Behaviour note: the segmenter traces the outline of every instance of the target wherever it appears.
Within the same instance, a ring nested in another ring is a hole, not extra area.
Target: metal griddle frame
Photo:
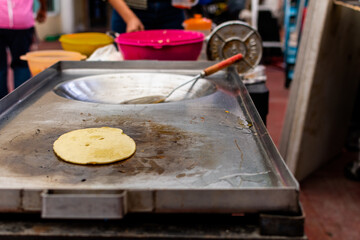
[[[250,119],[262,145],[262,149],[273,162],[284,185],[283,189],[270,188],[266,189],[247,189],[243,191],[252,196],[256,196],[256,192],[261,191],[269,192],[270,201],[287,202],[288,208],[276,210],[260,211],[253,209],[235,217],[229,212],[205,214],[193,213],[172,213],[171,209],[158,211],[151,206],[152,210],[148,214],[136,213],[131,214],[122,221],[129,219],[129,225],[119,231],[115,229],[113,224],[125,224],[120,220],[115,220],[110,224],[102,222],[88,225],[74,220],[60,220],[64,219],[90,219],[94,218],[107,219],[119,219],[128,213],[129,207],[126,199],[137,197],[137,194],[149,194],[141,191],[129,193],[121,189],[116,190],[66,189],[10,189],[5,186],[0,186],[0,219],[0,236],[22,236],[26,239],[36,233],[36,227],[46,225],[54,227],[48,232],[50,236],[72,238],[64,232],[75,230],[79,231],[73,235],[75,238],[81,235],[88,238],[106,236],[99,229],[107,228],[111,229],[108,237],[122,237],[137,238],[147,234],[156,238],[189,238],[193,237],[202,238],[222,238],[227,236],[219,234],[228,229],[234,233],[228,232],[228,238],[257,239],[272,239],[272,236],[282,236],[286,239],[305,239],[303,226],[304,218],[298,199],[299,186],[282,159],[266,129],[245,87],[234,70],[231,68],[224,76],[239,88],[237,99],[240,106]],[[62,71],[70,69],[79,69],[90,72],[96,69],[104,73],[118,69],[151,69],[151,71],[184,73],[184,71],[191,75],[214,63],[211,62],[175,62],[137,61],[123,62],[59,62],[34,77],[0,101],[0,123],[11,121],[11,115],[22,107],[32,105],[26,100],[32,95],[42,91],[54,76],[61,76]],[[205,234],[203,226],[199,229],[189,227],[186,222],[193,224],[192,218],[198,221],[209,219],[221,219],[225,218],[228,225],[208,225],[221,232]],[[139,224],[158,224],[159,232],[155,234],[142,226],[134,226],[132,220],[135,216]],[[243,196],[233,192],[224,192],[224,199]],[[27,215],[33,223],[29,225],[21,213],[35,213]],[[190,231],[174,234],[170,228],[180,230],[185,228]],[[13,231],[8,229],[15,225],[22,226],[20,230]],[[96,234],[85,234],[85,228],[92,229]],[[201,192],[190,191],[201,199]],[[161,194],[161,190],[158,195],[153,194],[154,202]],[[162,197],[167,199],[169,192],[165,191]],[[70,207],[64,211],[64,205],[67,201]],[[178,190],[177,193],[181,195],[187,190]],[[46,218],[61,219],[48,222]],[[257,219],[249,224],[247,219]],[[8,212],[17,212],[9,217]],[[263,204],[259,202],[252,206],[257,206]],[[76,209],[76,205],[85,207]],[[184,219],[184,221],[178,221],[173,219]],[[244,231],[250,227],[252,231]],[[73,224],[67,226],[66,222]],[[109,204],[112,208],[106,208]]]

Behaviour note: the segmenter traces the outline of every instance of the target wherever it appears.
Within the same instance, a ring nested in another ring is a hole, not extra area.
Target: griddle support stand
[[[305,217],[302,210],[301,203],[299,207],[300,212],[296,214],[278,213],[264,213],[260,214],[259,219],[259,223],[260,231],[261,235],[272,236],[284,236],[297,237],[304,236],[304,229]]]

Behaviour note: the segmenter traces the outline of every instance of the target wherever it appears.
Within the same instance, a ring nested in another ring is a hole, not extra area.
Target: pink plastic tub
[[[139,60],[143,59],[152,60],[197,60],[201,51],[204,39],[204,34],[199,32],[180,30],[147,30],[143,31],[120,34],[115,40],[125,60]]]

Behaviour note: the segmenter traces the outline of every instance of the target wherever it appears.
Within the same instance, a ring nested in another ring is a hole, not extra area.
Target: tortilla
[[[62,135],[54,142],[53,149],[56,155],[64,161],[79,164],[106,164],[126,159],[133,155],[136,149],[136,144],[134,140],[125,134],[124,134],[122,129],[106,127],[102,127],[100,128],[91,128],[75,130]]]

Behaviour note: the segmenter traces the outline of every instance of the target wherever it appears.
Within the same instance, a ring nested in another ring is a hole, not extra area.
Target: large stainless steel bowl
[[[89,102],[101,103],[118,104],[134,98],[157,95],[162,95],[166,96],[173,89],[183,83],[190,80],[193,76],[178,75],[174,74],[152,73],[122,73],[118,74],[113,74],[99,75],[80,78],[64,82],[58,85],[54,88],[54,92],[60,96],[70,99]],[[203,79],[199,79],[195,85],[189,90],[192,84],[190,83],[175,91],[165,102],[171,102],[197,98],[209,95],[216,91],[215,85],[207,80]]]

